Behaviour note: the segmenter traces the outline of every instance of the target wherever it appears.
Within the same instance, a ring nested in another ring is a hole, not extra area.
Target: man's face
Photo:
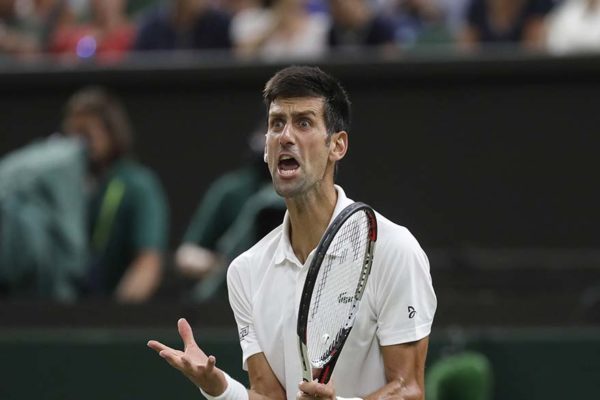
[[[78,136],[84,138],[88,144],[90,152],[90,158],[93,163],[101,163],[107,160],[110,156],[112,151],[112,147],[110,135],[101,119],[95,115],[88,113],[79,112],[67,116],[64,126],[67,134],[71,136]]]
[[[276,192],[286,198],[295,197],[307,193],[323,180],[328,173],[333,174],[333,165],[336,161],[330,160],[330,154],[331,142],[328,137],[324,119],[324,99],[316,97],[304,97],[302,98],[287,98],[275,99],[269,107],[268,126],[265,148],[266,158]]]

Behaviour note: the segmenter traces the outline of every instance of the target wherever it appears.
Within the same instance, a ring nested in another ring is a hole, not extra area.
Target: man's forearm
[[[424,395],[423,391],[417,383],[408,384],[407,385],[403,378],[393,380],[378,390],[370,394],[363,399],[368,400],[391,400],[395,399],[402,400],[424,400]]]

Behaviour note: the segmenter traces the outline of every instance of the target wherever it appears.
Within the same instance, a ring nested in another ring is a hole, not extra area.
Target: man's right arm
[[[275,375],[268,362],[263,352],[250,356],[247,361],[248,371],[250,383],[249,396],[249,400],[262,400],[266,399],[275,400],[285,400],[286,396],[285,390]]]
[[[224,372],[216,367],[216,360],[214,356],[207,356],[197,344],[193,336],[192,330],[188,322],[181,318],[178,322],[178,331],[184,343],[184,350],[182,351],[171,348],[159,342],[152,340],[148,342],[148,346],[153,349],[173,367],[181,372],[199,388],[210,397],[218,397],[224,394],[231,383],[234,390],[234,396],[223,398],[223,400],[242,398],[245,390],[241,384],[226,376]],[[251,386],[248,392],[248,400],[285,400],[285,392],[271,368],[262,352],[253,355],[247,359],[248,370]]]
[[[286,400],[285,390],[272,369],[260,345],[254,326],[254,318],[252,300],[252,280],[257,277],[252,275],[251,258],[243,255],[234,260],[229,267],[227,277],[229,300],[240,335],[240,343],[244,357],[244,365],[248,372],[250,387],[248,394],[249,400]]]

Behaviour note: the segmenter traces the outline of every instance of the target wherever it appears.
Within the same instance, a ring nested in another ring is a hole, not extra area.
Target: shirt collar
[[[295,254],[291,245],[289,233],[290,226],[289,215],[287,210],[284,216],[282,233],[276,250],[274,259],[275,265],[282,265],[286,260],[296,264],[300,264]],[[328,225],[328,227],[338,214],[346,207],[354,201],[348,198],[347,198],[343,189],[338,185],[334,185],[337,195],[337,201],[331,218]]]

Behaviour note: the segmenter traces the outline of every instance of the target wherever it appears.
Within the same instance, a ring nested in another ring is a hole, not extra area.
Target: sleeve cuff
[[[429,322],[412,328],[400,331],[396,331],[389,334],[379,334],[379,339],[380,345],[385,346],[397,344],[407,343],[417,341],[424,338],[430,334],[431,330],[432,322]]]

